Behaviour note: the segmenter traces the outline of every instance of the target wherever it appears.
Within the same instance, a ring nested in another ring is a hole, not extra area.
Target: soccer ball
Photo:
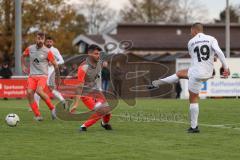
[[[11,113],[7,115],[5,119],[6,122],[8,126],[13,127],[17,126],[18,122],[19,124],[20,119],[18,115],[14,113]]]

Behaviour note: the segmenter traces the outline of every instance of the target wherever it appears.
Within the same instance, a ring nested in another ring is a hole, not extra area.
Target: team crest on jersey
[[[39,63],[39,61],[36,57],[33,62],[37,63],[38,65]]]

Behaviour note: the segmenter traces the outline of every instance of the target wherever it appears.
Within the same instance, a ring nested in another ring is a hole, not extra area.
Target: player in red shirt
[[[23,72],[27,73],[29,72],[26,66],[25,65],[25,58],[28,57],[30,58],[30,70],[29,77],[27,83],[27,96],[29,103],[30,106],[35,115],[34,119],[38,121],[42,121],[43,119],[39,110],[36,102],[34,99],[34,93],[36,92],[45,102],[51,111],[52,119],[56,118],[55,108],[50,99],[48,95],[44,92],[44,88],[45,88],[47,83],[48,69],[48,64],[51,63],[54,67],[56,72],[57,80],[57,85],[59,84],[60,80],[60,75],[58,66],[53,54],[48,48],[44,46],[45,37],[44,33],[39,32],[36,36],[36,44],[29,46],[24,52],[22,56],[22,64]]]
[[[81,95],[80,98],[85,105],[91,110],[93,110],[97,112],[91,116],[80,128],[80,131],[87,131],[87,128],[91,126],[97,122],[98,120],[102,119],[101,126],[107,130],[112,130],[112,128],[110,124],[109,123],[111,117],[109,104],[107,102],[104,96],[101,92],[96,92],[96,90],[100,91],[101,89],[101,74],[102,64],[100,60],[100,53],[102,50],[98,46],[94,45],[90,45],[88,48],[88,56],[86,60],[79,66],[78,71],[78,78],[80,85],[80,90],[78,95]]]

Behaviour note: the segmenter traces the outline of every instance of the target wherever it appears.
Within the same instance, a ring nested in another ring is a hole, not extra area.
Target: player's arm
[[[229,68],[227,64],[226,59],[224,54],[220,48],[216,39],[214,39],[212,43],[212,47],[213,49],[217,55],[223,66],[224,70],[223,76],[227,78],[228,77],[230,73]]]
[[[23,73],[28,74],[29,72],[29,71],[26,65],[26,57],[29,57],[30,52],[29,48],[26,48],[21,57],[21,64]]]
[[[50,50],[48,53],[48,61],[51,62],[52,66],[53,65],[55,71],[56,77],[56,81],[57,79],[56,84],[58,87],[60,84],[61,79],[60,78],[60,72],[59,67],[56,61],[52,52]]]
[[[78,83],[77,91],[77,95],[82,95],[82,91],[84,86],[85,78],[87,70],[87,66],[85,65],[81,66],[78,68],[77,78],[78,78],[79,85]]]
[[[56,50],[57,64],[60,65],[64,64],[64,62],[63,58],[58,49],[56,49]]]

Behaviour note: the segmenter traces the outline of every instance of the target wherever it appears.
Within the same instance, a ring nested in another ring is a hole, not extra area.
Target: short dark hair
[[[54,39],[50,36],[48,36],[47,35],[46,40],[52,40]]]
[[[94,44],[88,46],[88,51],[87,49],[88,53],[90,52],[94,52],[93,51],[97,50],[101,52],[102,50],[100,47]]]
[[[195,22],[192,26],[192,28],[193,28],[199,31],[203,32],[204,28],[203,30],[203,24],[198,22],[196,24]]]
[[[45,37],[45,33],[43,32],[37,32],[37,34],[36,35],[41,37]]]

